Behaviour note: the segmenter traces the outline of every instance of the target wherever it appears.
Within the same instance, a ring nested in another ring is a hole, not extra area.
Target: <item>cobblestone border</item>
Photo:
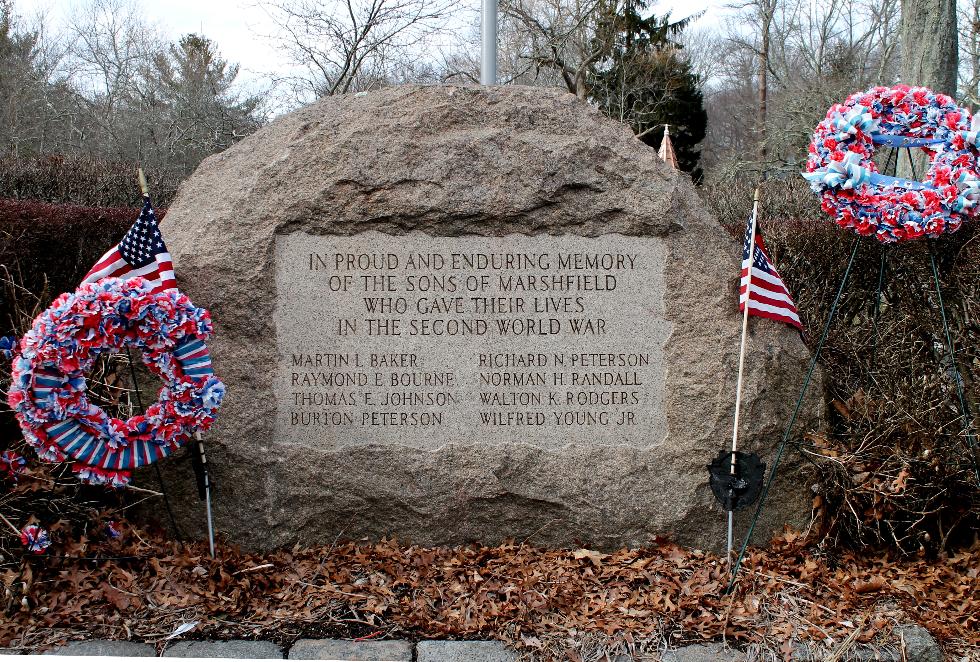
[[[178,641],[167,644],[161,657],[193,658],[323,660],[389,662],[517,662],[519,654],[498,641],[457,641],[443,640],[421,641],[416,644],[403,640],[359,641],[353,640],[304,639],[296,641],[286,652],[273,642],[241,640],[219,641]],[[943,662],[943,653],[935,640],[923,627],[907,625],[896,629],[896,635],[904,649],[904,657],[900,651],[864,651],[860,649],[848,650],[844,660],[890,660],[896,662]],[[153,645],[139,642],[100,640],[75,641],[50,651],[46,655],[139,657],[155,657],[158,653]],[[663,662],[745,662],[746,654],[717,643],[706,643],[665,651],[662,656]],[[814,659],[813,654],[803,646],[794,651],[793,661],[808,662]],[[31,651],[0,649],[0,653],[25,653]],[[633,662],[628,656],[621,656],[613,662]]]

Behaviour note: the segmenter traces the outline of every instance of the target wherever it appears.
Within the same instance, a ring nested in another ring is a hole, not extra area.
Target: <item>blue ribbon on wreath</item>
[[[872,140],[875,145],[883,145],[896,148],[926,147],[945,143],[945,140],[940,138],[916,138],[900,135],[893,135],[877,133],[872,134]]]

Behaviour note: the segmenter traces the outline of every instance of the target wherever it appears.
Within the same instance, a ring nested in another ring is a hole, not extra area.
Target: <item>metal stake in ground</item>
[[[955,356],[955,350],[945,311],[935,257],[930,245],[930,260],[944,331],[950,366],[951,375],[956,387],[965,434],[977,481],[980,483],[980,465],[977,458],[972,427],[972,418],[965,399],[962,378],[957,366]]]
[[[201,488],[206,505],[206,511],[210,554],[212,558],[215,556],[215,548],[213,522],[211,500],[211,490],[210,475],[203,443],[201,432],[195,432],[195,437],[197,444],[198,461],[200,465],[201,479]]]

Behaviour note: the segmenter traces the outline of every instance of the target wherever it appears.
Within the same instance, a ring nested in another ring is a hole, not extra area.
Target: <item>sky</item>
[[[222,56],[227,60],[241,65],[243,75],[256,78],[262,74],[284,72],[289,64],[270,43],[258,35],[270,33],[273,29],[265,12],[247,0],[165,0],[154,2],[139,2],[144,16],[159,27],[164,35],[174,40],[187,33],[203,34],[217,43]],[[73,8],[80,4],[75,0],[14,0],[16,11],[23,16],[28,17],[40,11],[55,25],[70,18]]]
[[[245,82],[262,80],[264,76],[286,74],[290,66],[288,60],[262,36],[273,32],[276,28],[266,13],[252,0],[160,0],[153,2],[144,0],[140,3],[143,15],[158,26],[163,34],[174,40],[186,33],[201,33],[216,42],[222,57],[241,66],[240,81]],[[675,19],[705,11],[705,15],[696,24],[715,24],[724,2],[720,0],[662,0],[654,5],[654,11],[661,14],[670,9]],[[61,23],[69,18],[79,0],[14,0],[15,10],[26,18],[42,11],[51,23]],[[480,0],[460,0],[461,9],[471,9],[473,17],[480,10]]]

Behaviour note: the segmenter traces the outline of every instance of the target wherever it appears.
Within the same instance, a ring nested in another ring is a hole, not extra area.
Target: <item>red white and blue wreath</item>
[[[980,210],[980,179],[977,174],[978,146],[978,124],[968,111],[956,105],[953,99],[925,88],[897,85],[893,87],[878,87],[852,95],[842,104],[833,105],[817,127],[811,143],[804,176],[821,199],[823,210],[834,218],[837,224],[864,236],[874,236],[884,244],[926,236],[934,238],[958,230],[964,221],[975,218]],[[921,148],[932,157],[923,182],[881,175],[872,158],[877,145]]]
[[[173,289],[154,293],[143,278],[107,279],[81,286],[76,292],[63,294],[36,319],[31,330],[22,338],[13,362],[12,381],[8,399],[27,441],[45,461],[73,461],[73,469],[84,482],[122,486],[129,483],[132,470],[168,456],[198,432],[207,430],[215,419],[226,388],[214,375],[206,342],[213,330],[208,312],[193,305],[187,296]],[[157,400],[145,413],[123,420],[111,417],[87,399],[85,374],[101,354],[129,347],[141,350],[143,361],[164,383]]]

